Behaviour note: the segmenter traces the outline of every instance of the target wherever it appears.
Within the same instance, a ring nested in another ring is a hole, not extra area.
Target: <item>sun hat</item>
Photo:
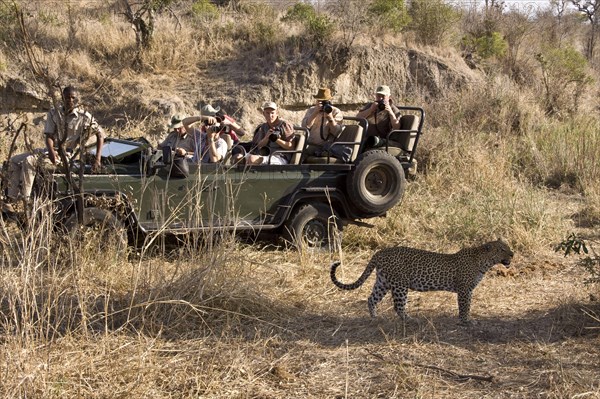
[[[324,101],[331,100],[332,97],[331,92],[329,88],[319,88],[317,94],[313,96],[315,99]]]
[[[263,111],[266,109],[270,109],[277,110],[278,108],[277,104],[275,102],[267,101],[262,104],[262,107],[261,107]]]
[[[180,128],[184,126],[182,122],[185,117],[185,115],[180,114],[176,114],[171,117],[169,128],[172,129]]]
[[[391,94],[391,92],[389,86],[385,85],[380,85],[382,86],[378,86],[376,90],[376,94],[382,94],[380,95],[390,96]]]
[[[216,108],[214,107],[210,104],[206,104],[206,105],[202,107],[201,112],[203,116],[215,116],[221,109],[218,105]]]

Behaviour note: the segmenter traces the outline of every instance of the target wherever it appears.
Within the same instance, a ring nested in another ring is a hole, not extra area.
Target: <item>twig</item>
[[[447,374],[458,381],[462,381],[470,379],[475,380],[491,382],[493,381],[493,376],[485,376],[469,374],[461,374],[436,366],[411,363],[404,363],[416,367],[417,367],[435,370]]]
[[[493,382],[493,376],[487,376],[468,374],[460,374],[453,371],[436,366],[432,365],[426,365],[417,363],[403,362],[402,365],[403,365],[428,369],[435,370],[448,375],[457,381],[476,380],[480,381]],[[384,362],[392,364],[396,364],[397,363],[386,359],[381,355],[367,350],[368,353]]]

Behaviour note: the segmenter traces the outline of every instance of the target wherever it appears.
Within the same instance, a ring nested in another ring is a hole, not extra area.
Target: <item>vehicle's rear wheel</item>
[[[354,169],[348,174],[347,181],[347,185],[351,201],[359,211],[369,214],[379,214],[385,212],[397,204],[403,196],[406,184],[404,171],[399,161],[387,152],[380,150],[372,150],[362,154],[357,161]]]
[[[68,218],[64,225],[73,243],[83,250],[89,250],[104,256],[109,256],[119,260],[127,257],[128,243],[127,229],[123,222],[112,212],[108,210],[96,207],[85,207],[83,213],[83,217],[82,224],[79,224],[78,217],[75,213]]]
[[[333,248],[341,242],[342,230],[341,224],[338,215],[328,205],[320,203],[314,204],[305,204],[299,207],[289,220],[284,224],[284,235],[287,241],[291,242],[298,248],[308,247],[309,248]]]

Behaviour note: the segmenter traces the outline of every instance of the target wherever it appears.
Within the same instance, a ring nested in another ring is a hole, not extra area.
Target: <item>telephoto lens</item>
[[[381,111],[385,109],[386,105],[384,101],[385,100],[378,100],[378,109]]]
[[[278,141],[277,140],[279,137],[279,132],[272,132],[269,136],[269,140],[272,142]]]
[[[331,102],[326,100],[321,103],[323,112],[327,113],[328,114],[332,113],[333,109]]]

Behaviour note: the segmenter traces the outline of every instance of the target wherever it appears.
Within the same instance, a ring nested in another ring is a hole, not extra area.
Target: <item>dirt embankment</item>
[[[436,97],[446,92],[481,80],[476,71],[470,70],[459,56],[442,57],[411,49],[380,45],[353,47],[349,53],[334,51],[316,56],[295,55],[283,60],[274,61],[265,58],[242,56],[221,61],[208,67],[199,67],[188,79],[149,74],[143,77],[145,84],[128,85],[126,90],[113,90],[110,103],[102,99],[102,90],[95,91],[97,99],[91,99],[90,103],[99,104],[94,110],[95,115],[106,126],[115,126],[114,116],[126,113],[131,120],[153,118],[163,120],[175,112],[197,112],[201,105],[208,102],[219,104],[250,127],[261,118],[256,108],[267,99],[276,101],[288,112],[303,110],[314,102],[312,96],[318,87],[325,85],[333,89],[335,104],[351,109],[370,100],[375,87],[380,84],[388,84],[392,89],[393,95],[400,103],[407,98],[423,98]],[[18,112],[31,113],[34,117],[44,113],[50,104],[45,94],[15,73],[6,72],[0,75],[0,114],[12,114]],[[109,83],[123,88],[128,83],[115,81]],[[114,97],[115,92],[128,95],[122,98]],[[92,95],[83,89],[84,97]]]

